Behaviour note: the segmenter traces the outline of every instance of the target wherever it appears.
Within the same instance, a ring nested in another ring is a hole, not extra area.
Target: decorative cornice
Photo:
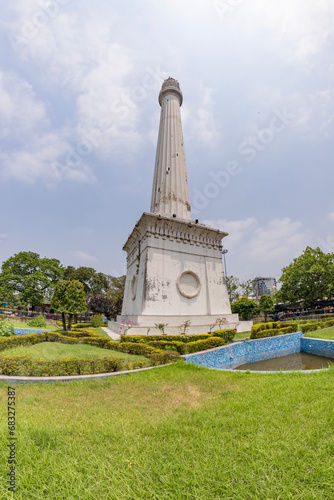
[[[141,243],[149,236],[159,237],[200,246],[205,246],[211,248],[221,247],[221,241],[228,233],[210,227],[204,224],[193,221],[187,221],[176,218],[172,218],[157,214],[147,213],[143,213],[133,230],[123,248],[128,254],[128,259],[132,258],[138,250],[139,243]]]

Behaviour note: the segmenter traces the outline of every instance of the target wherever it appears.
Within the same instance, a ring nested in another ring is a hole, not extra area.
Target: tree
[[[288,266],[282,269],[282,275],[279,280],[282,285],[277,295],[281,302],[291,304],[299,302],[303,302],[308,307],[313,307],[316,301],[326,298],[332,298],[334,290],[334,253],[323,253],[320,248],[313,249],[308,246],[301,255],[293,260]]]
[[[113,301],[113,302],[115,306],[115,314],[121,314],[125,287],[126,275],[119,277],[114,277],[108,276],[108,278],[110,290],[108,294]]]
[[[263,295],[260,297],[259,304],[259,308],[261,312],[264,312],[265,318],[265,322],[267,322],[267,317],[269,312],[273,311],[274,307],[274,302],[273,298],[269,295]]]
[[[116,314],[116,306],[114,302],[111,298],[104,295],[95,295],[90,297],[87,303],[88,309],[94,313],[100,314],[104,314],[108,320],[112,320]]]
[[[242,290],[242,295],[245,297],[249,297],[253,292],[254,294],[254,284],[252,279],[251,278],[249,279],[244,281],[240,283],[240,286]]]
[[[241,319],[246,321],[252,319],[255,315],[259,313],[259,306],[253,301],[247,298],[240,298],[239,300],[231,305],[232,311],[232,313],[238,313]]]
[[[231,304],[235,302],[239,299],[239,295],[240,283],[238,278],[232,275],[228,277],[226,277],[226,284]]]
[[[84,289],[84,285],[77,280],[71,280],[67,281],[63,280],[57,283],[51,302],[51,308],[61,313],[62,315],[63,329],[64,331],[71,330],[73,315],[77,315],[86,311],[86,298]],[[65,314],[69,314],[68,326],[66,328]]]
[[[77,280],[81,282],[84,286],[85,292],[88,298],[94,295],[104,294],[108,292],[110,288],[109,281],[109,277],[101,273],[96,272],[96,270],[92,268],[81,266],[76,269],[72,266],[68,266],[64,271],[63,280]]]
[[[43,305],[44,299],[51,297],[56,284],[61,278],[63,274],[63,267],[58,259],[40,258],[39,254],[28,251],[16,254],[2,263],[2,271],[0,274],[0,288],[2,295],[2,299],[14,303],[19,299],[24,305],[31,304],[32,306]]]

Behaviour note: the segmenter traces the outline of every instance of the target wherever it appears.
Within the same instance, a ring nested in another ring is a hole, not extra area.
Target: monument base
[[[154,325],[161,324],[165,324],[164,333],[170,335],[178,335],[184,331],[184,323],[189,320],[190,324],[186,331],[187,334],[206,334],[215,330],[222,329],[237,329],[238,332],[250,331],[253,321],[239,321],[237,314],[223,314],[220,316],[205,315],[191,316],[170,316],[122,315],[118,316],[116,321],[108,321],[108,328],[115,333],[123,334],[124,333],[131,335],[161,335],[162,331]],[[224,318],[228,321],[220,327],[216,322],[218,317]]]

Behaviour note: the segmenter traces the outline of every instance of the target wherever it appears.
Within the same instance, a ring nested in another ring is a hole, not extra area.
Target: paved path
[[[115,340],[119,340],[121,336],[122,335],[112,332],[109,328],[105,327],[102,327],[102,329],[106,332],[109,337],[111,337],[111,339]]]

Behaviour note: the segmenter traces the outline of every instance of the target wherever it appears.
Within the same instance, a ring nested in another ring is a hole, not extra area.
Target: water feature
[[[334,363],[334,359],[326,357],[302,352],[269,359],[252,363],[246,363],[235,368],[235,370],[267,371],[277,371],[300,370],[310,370],[327,368]]]
[[[315,369],[319,369],[328,368],[330,362],[334,362],[334,340],[317,339],[306,337],[300,332],[295,333],[253,340],[247,340],[235,343],[209,350],[183,356],[186,362],[193,363],[204,367],[223,370],[235,370],[233,369],[260,371],[301,370],[305,372],[309,372]],[[254,364],[258,362],[262,363],[262,369]],[[304,356],[304,354],[312,355],[313,359]],[[269,365],[263,365],[264,362],[269,362]]]

